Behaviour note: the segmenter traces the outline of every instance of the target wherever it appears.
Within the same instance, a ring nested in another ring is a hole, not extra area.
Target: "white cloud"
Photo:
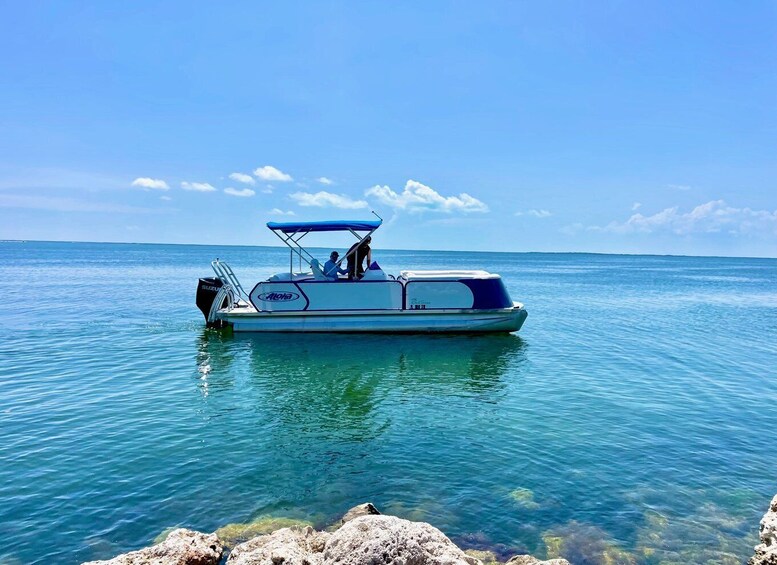
[[[634,202],[631,208],[632,211],[636,211],[638,209],[642,206],[642,203],[638,202]]]
[[[255,195],[255,191],[251,189],[247,188],[241,189],[240,190],[230,187],[224,189],[224,192],[229,195],[240,197],[250,197]]]
[[[538,218],[546,218],[551,216],[553,214],[549,211],[544,209],[532,209],[525,212],[521,211],[516,212],[514,215],[517,216],[529,215]]]
[[[164,195],[160,197],[160,200],[166,201],[170,201],[173,199],[169,196]]]
[[[278,208],[273,208],[269,213],[270,215],[283,216],[296,216],[295,212],[291,211],[284,211]]]
[[[294,179],[289,175],[272,166],[267,165],[256,169],[252,172],[256,177],[264,181],[290,182]]]
[[[168,184],[163,180],[159,179],[155,179],[147,177],[137,177],[131,184],[132,186],[136,186],[148,189],[161,190],[169,190]]]
[[[443,196],[433,189],[414,180],[408,180],[402,193],[395,192],[390,187],[377,185],[367,190],[364,195],[374,198],[384,205],[400,210],[406,210],[412,213],[426,211],[447,212],[445,213],[458,212],[466,213],[475,212],[489,212],[488,205],[466,193],[462,193],[457,196]]]
[[[768,234],[777,235],[777,210],[773,211],[731,207],[724,200],[715,200],[697,206],[690,211],[682,213],[677,206],[668,208],[649,216],[645,216],[640,213],[633,214],[626,222],[612,222],[606,226],[590,226],[588,230],[618,233],[640,233],[669,232],[679,235],[686,235],[696,233],[712,233],[727,232],[733,234]]]
[[[691,189],[692,187],[688,185],[673,184],[669,184],[668,187],[675,190],[683,191],[687,191]]]
[[[246,184],[254,185],[256,181],[250,175],[242,173],[234,172],[229,175],[229,178],[237,182],[240,182]]]
[[[364,200],[354,200],[347,196],[335,194],[324,191],[320,191],[316,193],[296,192],[289,196],[301,206],[310,207],[332,207],[344,209],[356,209],[365,208],[369,205]]]
[[[320,183],[328,186],[334,184],[334,181],[326,177],[320,177],[315,180]]]
[[[267,185],[263,190],[262,188],[262,193],[269,194],[273,193],[274,187],[273,185]]]
[[[185,182],[181,182],[181,186],[184,190],[200,192],[213,192],[217,190],[217,189],[208,183],[190,182],[183,181]]]

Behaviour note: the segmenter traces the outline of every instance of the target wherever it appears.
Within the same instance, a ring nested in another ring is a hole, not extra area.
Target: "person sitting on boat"
[[[334,281],[338,280],[338,274],[347,274],[348,270],[344,268],[338,267],[337,262],[340,254],[336,251],[332,251],[330,255],[330,259],[325,263],[323,270],[324,274],[326,278]]]
[[[369,245],[372,237],[368,236],[350,247],[347,253],[347,265],[349,278],[353,280],[361,279],[365,271],[364,262],[366,258],[366,265],[371,265],[371,249]]]

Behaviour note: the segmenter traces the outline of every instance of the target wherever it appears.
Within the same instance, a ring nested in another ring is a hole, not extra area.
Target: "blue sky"
[[[528,3],[417,2],[157,3],[6,2],[0,10],[0,239],[23,239],[246,244],[275,244],[265,221],[371,217],[373,209],[386,219],[375,245],[393,248],[528,251],[574,251],[777,256],[777,5],[772,2],[584,2]]]

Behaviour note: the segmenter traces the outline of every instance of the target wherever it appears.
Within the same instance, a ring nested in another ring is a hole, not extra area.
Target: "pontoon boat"
[[[321,232],[350,232],[361,243],[381,226],[382,221],[269,222],[266,226],[290,248],[290,265],[288,271],[278,273],[258,283],[247,293],[228,264],[217,259],[211,263],[217,277],[199,279],[196,302],[210,327],[230,327],[237,332],[513,332],[520,330],[527,314],[522,304],[512,301],[499,275],[480,270],[420,271],[401,271],[398,276],[385,273],[376,262],[371,263],[361,278],[338,275],[335,280],[326,277],[318,261],[299,241],[307,234]],[[310,269],[304,272],[294,272],[295,258]],[[361,248],[356,244],[339,262],[338,266]]]

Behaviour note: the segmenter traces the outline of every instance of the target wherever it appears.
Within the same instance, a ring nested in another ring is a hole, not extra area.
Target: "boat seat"
[[[320,281],[325,281],[329,280],[324,274],[319,262],[317,259],[311,259],[310,264],[313,276],[314,279]]]

